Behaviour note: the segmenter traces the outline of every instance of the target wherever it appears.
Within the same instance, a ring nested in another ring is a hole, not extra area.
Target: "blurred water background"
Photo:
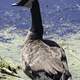
[[[47,30],[47,32],[45,32],[49,34],[51,33],[58,34],[60,36],[68,35],[69,34],[78,32],[80,29],[80,0],[50,0],[52,1],[48,0],[39,0],[41,9],[43,23],[45,27]],[[18,7],[14,7],[10,5],[16,1],[14,0],[2,0],[0,3],[0,28],[4,28],[8,26],[16,27],[18,29],[22,29],[29,28],[31,26],[31,22],[29,9]]]
[[[73,77],[73,80],[80,80],[80,0],[39,0],[40,4],[42,17],[44,28],[44,37],[54,40],[62,46],[65,50],[67,56],[69,67]],[[24,41],[24,39],[27,33],[27,31],[31,26],[31,21],[30,10],[25,8],[26,7],[16,7],[10,5],[16,1],[14,0],[1,0],[0,3],[0,56],[3,57],[7,57],[11,58],[14,62],[21,63],[21,48]],[[13,79],[12,77],[8,79],[6,80],[11,80]],[[19,80],[21,79],[16,79]],[[7,76],[9,77],[11,76]],[[15,78],[14,80],[16,80]],[[22,78],[21,80],[23,80]]]

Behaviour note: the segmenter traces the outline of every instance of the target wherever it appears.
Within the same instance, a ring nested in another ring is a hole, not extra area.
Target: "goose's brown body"
[[[33,78],[34,75],[36,75],[40,76],[40,74],[38,73],[44,72],[51,76],[53,76],[52,78],[52,80],[67,80],[69,76],[70,77],[71,76],[68,69],[67,61],[64,50],[59,46],[56,42],[48,40],[45,40],[41,39],[43,40],[37,39],[38,40],[33,40],[28,37],[26,41],[22,50],[23,65],[25,73],[31,77]],[[60,79],[62,78],[62,74],[63,75],[68,77],[65,79]],[[47,80],[47,79],[40,79],[43,80]],[[55,79],[53,79],[54,75],[55,77]],[[37,78],[33,79],[36,80],[36,79]],[[51,80],[49,78],[48,80]],[[38,80],[40,80],[39,78]],[[35,71],[35,74],[34,73]]]
[[[57,71],[62,72],[64,71],[64,64],[62,62],[62,60],[61,60],[64,53],[62,49],[53,45],[54,46],[50,47],[49,43],[47,44],[41,40],[36,40],[34,41],[26,42],[25,46],[24,44],[23,53],[23,61],[26,62],[25,65],[25,67],[30,66],[31,69],[35,71],[41,70],[45,70],[47,72],[52,72],[54,74],[58,73],[57,72]]]

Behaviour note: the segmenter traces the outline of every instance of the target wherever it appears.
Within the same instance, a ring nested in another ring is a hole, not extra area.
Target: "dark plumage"
[[[38,0],[21,0],[19,4],[18,2],[17,5],[25,6],[25,3],[26,5],[29,1],[32,2],[32,8],[30,9],[32,18],[32,26],[30,30],[27,35],[24,46],[22,50],[22,55],[23,67],[24,71],[28,76],[32,78],[32,80],[69,80],[67,79],[71,77],[71,75],[69,71],[66,57],[64,50],[56,43],[56,42],[48,40],[43,39],[43,27],[41,17],[39,5]]]

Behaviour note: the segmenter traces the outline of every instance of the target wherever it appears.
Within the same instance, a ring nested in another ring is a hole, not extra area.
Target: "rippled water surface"
[[[49,1],[51,0],[39,0],[41,9],[43,24],[44,24],[48,34],[52,33],[59,34],[57,35],[61,36],[69,34],[78,32],[80,29],[80,1],[78,0],[53,0]],[[7,27],[7,26],[11,26],[15,27],[14,26],[21,29],[29,28],[31,25],[31,21],[29,9],[18,7],[14,7],[10,5],[16,1],[14,0],[2,0],[0,3],[0,28]]]

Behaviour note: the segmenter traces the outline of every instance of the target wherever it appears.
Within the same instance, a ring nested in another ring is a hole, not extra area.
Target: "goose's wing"
[[[54,50],[51,50],[49,53],[47,50],[41,49],[39,50],[39,52],[38,52],[40,55],[36,57],[35,59],[32,60],[32,62],[29,64],[32,69],[36,71],[38,71],[38,70],[45,70],[46,72],[50,72],[56,74],[58,70],[58,72],[61,72],[62,73],[64,71],[64,65],[63,62],[61,61],[61,54],[59,54],[58,52],[54,52]],[[42,53],[42,55],[41,54]],[[49,50],[49,49],[48,49]]]
[[[31,70],[36,71],[43,70],[47,72],[50,72],[56,74],[57,72],[57,71],[62,73],[64,70],[65,69],[62,59],[64,53],[62,49],[58,47],[51,47],[43,42],[41,41],[36,41],[32,43],[31,42],[28,46],[27,44],[25,49],[24,47],[24,51],[23,56],[25,63],[26,61],[26,67],[27,65],[30,66]]]

